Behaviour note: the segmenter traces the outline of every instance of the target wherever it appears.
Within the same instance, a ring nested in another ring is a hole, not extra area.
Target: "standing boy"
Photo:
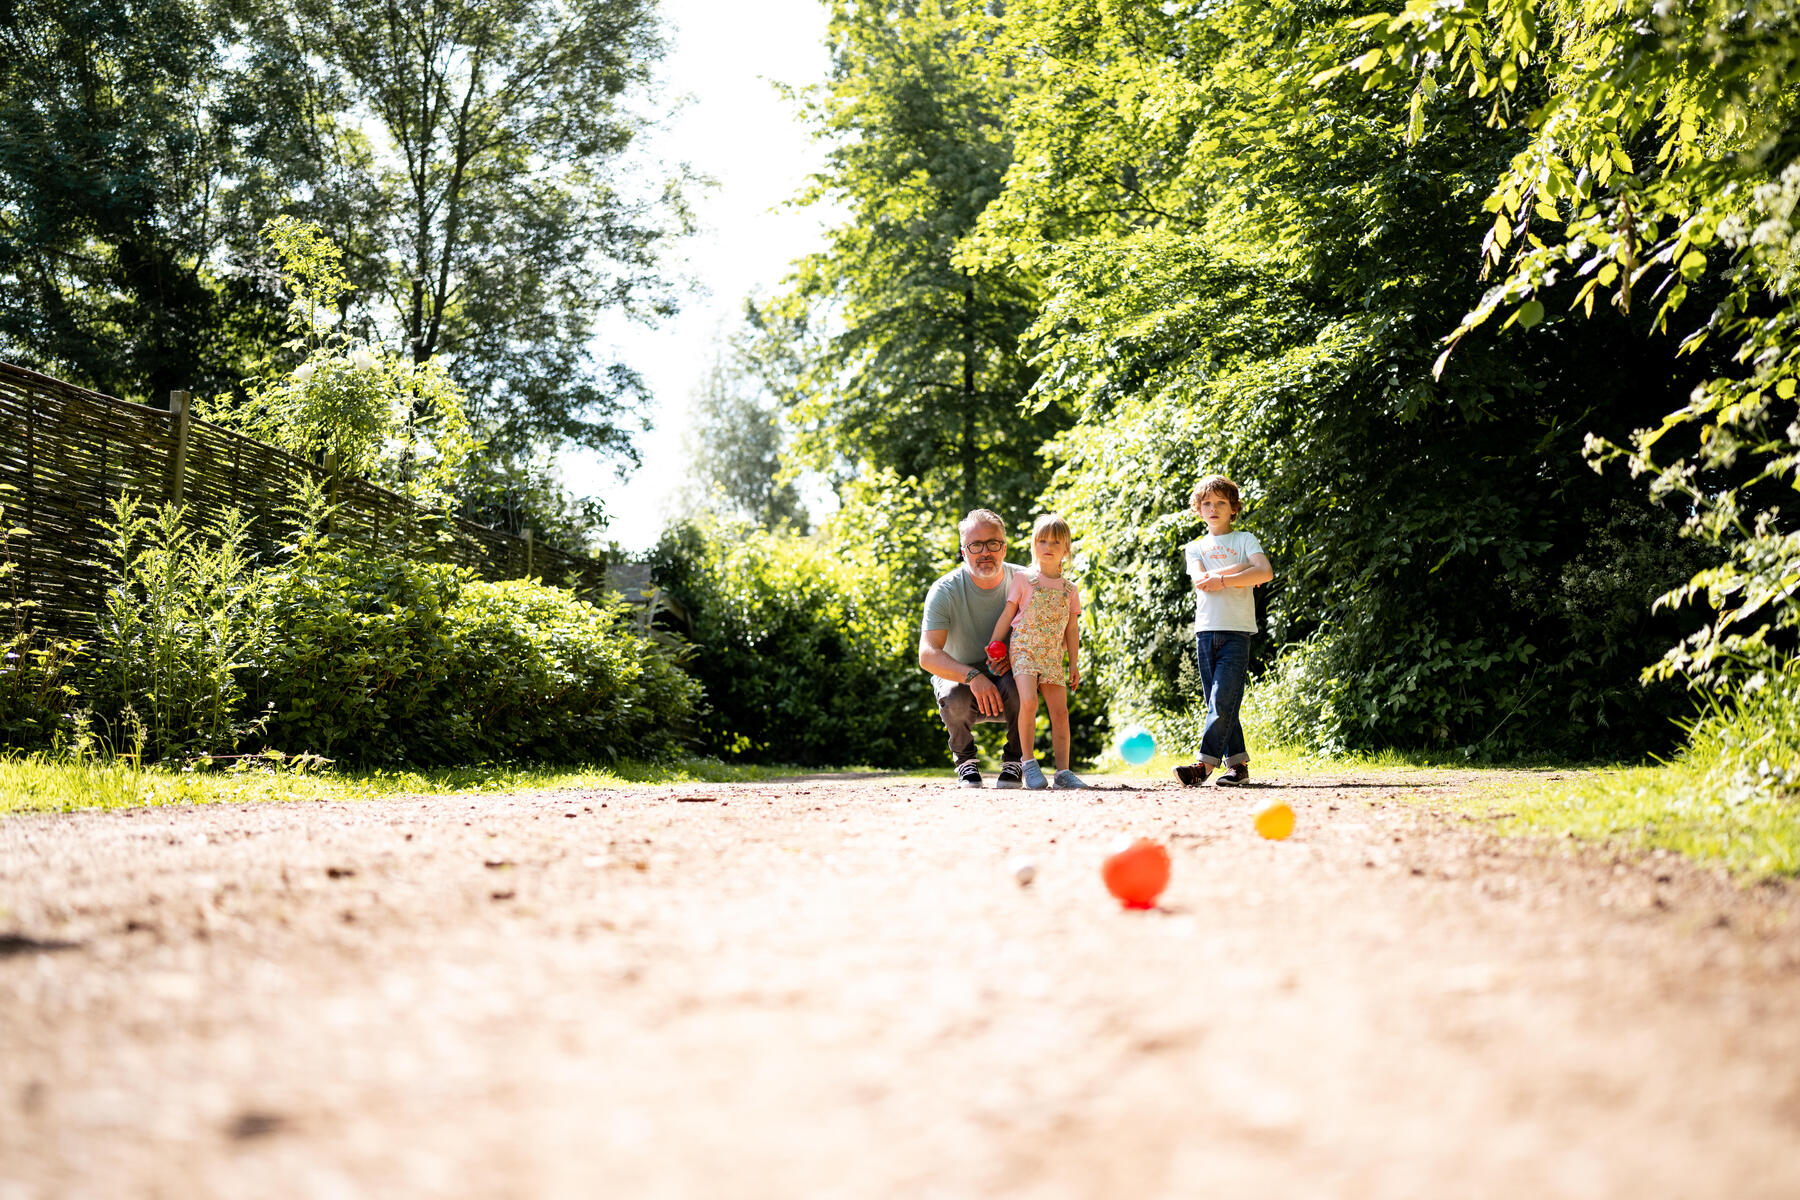
[[[1190,505],[1206,523],[1208,532],[1185,547],[1184,559],[1196,593],[1196,658],[1205,694],[1206,715],[1198,761],[1174,769],[1183,786],[1201,785],[1221,764],[1227,769],[1216,777],[1216,785],[1235,786],[1249,782],[1249,760],[1239,716],[1247,673],[1250,639],[1257,631],[1253,587],[1273,579],[1272,565],[1253,534],[1232,528],[1242,507],[1238,485],[1220,474],[1202,478],[1190,495]]]

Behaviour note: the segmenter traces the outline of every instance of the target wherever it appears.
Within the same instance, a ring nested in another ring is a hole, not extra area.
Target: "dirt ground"
[[[0,820],[0,1200],[48,1197],[1581,1197],[1796,1197],[1800,1181],[1800,888],[1741,885],[1680,860],[1494,836],[1483,821],[1432,806],[1471,780],[1449,773],[1393,779],[1287,775],[1245,792],[1115,780],[1093,793],[976,792],[883,777],[322,804],[93,812]],[[1173,880],[1156,912],[1125,912],[1102,891],[1098,861],[1122,829],[1156,836],[1172,849]],[[1249,815],[1278,797],[1296,809],[1299,829],[1285,844],[1256,838]],[[1037,879],[1021,887],[1008,864],[1032,855]]]

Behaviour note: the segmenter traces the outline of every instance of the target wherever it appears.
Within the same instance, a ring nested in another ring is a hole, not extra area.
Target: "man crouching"
[[[919,666],[930,674],[940,716],[946,728],[955,771],[962,787],[982,787],[972,728],[979,721],[1004,722],[1008,732],[997,787],[1019,788],[1022,780],[1021,748],[1017,726],[1018,693],[1007,657],[990,663],[985,646],[1005,605],[1015,567],[1003,560],[1008,543],[1002,518],[992,510],[975,509],[959,525],[961,565],[933,582],[926,596],[919,649]]]

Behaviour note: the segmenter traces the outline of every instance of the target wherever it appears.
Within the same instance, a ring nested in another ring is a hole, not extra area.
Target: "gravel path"
[[[1682,861],[1494,837],[1484,824],[1431,807],[1474,778],[1447,773],[1391,779],[1288,775],[1245,793],[1150,783],[1083,794],[974,792],[884,778],[14,817],[0,822],[0,1197],[1141,1197],[1795,1197],[1800,1189],[1800,888],[1738,885]],[[1128,914],[1102,892],[1097,860],[1123,828],[1169,845],[1175,873],[1160,910]],[[1256,838],[1248,815],[1276,797],[1295,807],[1300,828],[1285,844]],[[1020,887],[1006,865],[1020,853],[1037,859],[1036,882]]]

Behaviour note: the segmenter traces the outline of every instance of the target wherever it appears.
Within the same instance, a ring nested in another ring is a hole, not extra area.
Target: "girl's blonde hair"
[[[1031,537],[1032,553],[1035,559],[1035,545],[1039,535],[1047,532],[1054,538],[1072,546],[1072,532],[1066,520],[1058,514],[1046,513],[1037,517],[1033,525]]]

